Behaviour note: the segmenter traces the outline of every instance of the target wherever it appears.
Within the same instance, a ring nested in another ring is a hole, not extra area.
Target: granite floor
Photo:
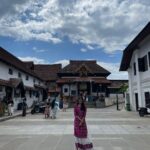
[[[56,120],[44,119],[44,116],[41,114],[32,115],[28,114],[25,118],[19,117],[9,120],[0,123],[0,150],[75,150],[74,146],[73,127],[73,111],[74,110],[70,109],[66,111],[68,112],[63,112],[59,111],[58,115]],[[115,106],[103,109],[88,109],[87,118],[87,123],[89,131],[89,136],[92,140],[94,145],[94,150],[142,150],[140,149],[146,150],[150,150],[150,115],[143,118],[140,118],[136,112],[127,112],[124,110],[120,111],[116,111],[116,107]]]

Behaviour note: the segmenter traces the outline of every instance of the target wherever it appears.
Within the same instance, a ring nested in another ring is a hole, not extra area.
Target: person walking
[[[46,102],[44,114],[45,114],[45,119],[49,117],[50,113],[50,107],[49,109],[50,105],[49,102]]]
[[[9,97],[8,106],[8,115],[12,116],[14,112],[14,103],[12,99],[10,98]]]
[[[93,145],[88,136],[88,132],[85,117],[86,119],[86,115],[87,109],[85,105],[83,100],[77,100],[76,104],[74,108],[74,128],[75,144],[76,150],[93,150]]]
[[[26,98],[24,98],[22,104],[22,116],[25,117],[26,115],[27,104],[26,103]]]

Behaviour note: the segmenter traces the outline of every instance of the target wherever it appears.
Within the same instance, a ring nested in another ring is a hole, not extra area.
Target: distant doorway
[[[146,107],[150,107],[150,92],[145,92],[145,105]]]
[[[138,97],[138,93],[135,93],[135,101],[136,107],[136,111],[138,111],[139,105]]]

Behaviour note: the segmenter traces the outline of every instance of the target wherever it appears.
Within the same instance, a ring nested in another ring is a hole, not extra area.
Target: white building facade
[[[18,109],[18,104],[21,103],[23,98],[26,97],[26,102],[28,107],[32,107],[31,106],[33,103],[33,101],[42,101],[43,99],[43,90],[45,86],[45,84],[43,80],[34,74],[34,72],[26,68],[22,61],[21,61],[14,56],[9,53],[2,48],[0,48],[0,99],[3,100],[10,101],[8,100],[12,99],[14,103],[14,108],[15,110]],[[7,63],[7,59],[4,57],[8,57],[8,59],[10,58],[11,63],[8,61]]]
[[[138,111],[139,107],[147,107],[150,102],[150,24],[148,24],[137,36],[128,46],[124,51],[124,52],[120,68],[121,71],[128,71],[129,81],[129,89],[130,99],[129,101],[131,110]]]

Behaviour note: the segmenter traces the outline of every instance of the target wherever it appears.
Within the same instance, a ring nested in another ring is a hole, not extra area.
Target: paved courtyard
[[[65,112],[59,112],[56,120],[44,119],[44,116],[40,114],[32,115],[28,115],[24,118],[20,117],[16,118],[0,123],[0,150],[74,150],[73,124],[73,111],[74,110],[70,109]],[[88,109],[87,118],[87,122],[89,130],[89,135],[92,140],[94,144],[94,150],[142,150],[140,149],[146,150],[150,150],[150,116],[148,117],[140,118],[137,113],[133,112],[120,111],[116,111],[116,107],[110,107],[103,109]]]

